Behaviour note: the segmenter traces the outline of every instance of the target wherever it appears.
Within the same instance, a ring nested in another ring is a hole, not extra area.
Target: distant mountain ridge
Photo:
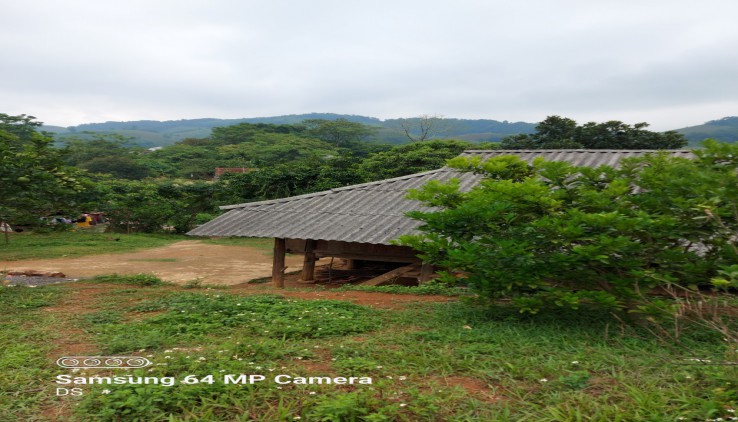
[[[129,121],[110,121],[102,123],[91,123],[68,127],[45,126],[41,128],[54,134],[59,142],[72,137],[86,138],[92,136],[84,132],[110,133],[122,136],[141,146],[152,147],[169,145],[188,138],[204,138],[209,136],[213,127],[227,126],[242,123],[295,124],[307,119],[323,119],[330,120],[343,119],[377,127],[377,141],[395,144],[408,142],[402,130],[402,122],[418,124],[419,118],[381,120],[373,117],[331,113],[310,113],[265,117],[230,119],[205,118],[162,121],[149,120]],[[466,119],[442,118],[443,126],[437,137],[460,139],[475,142],[498,141],[506,136],[524,133],[533,133],[537,123],[500,121],[489,119]],[[738,117],[733,116],[707,122],[702,125],[675,129],[690,141],[690,145],[696,145],[707,137],[729,142],[738,142]]]
[[[343,119],[377,127],[377,141],[395,144],[403,143],[408,141],[402,129],[402,122],[417,123],[419,118],[381,120],[373,117],[330,113],[311,113],[305,114],[233,119],[223,119],[209,118],[162,121],[149,120],[131,121],[110,121],[102,123],[91,123],[68,127],[45,126],[41,129],[54,133],[58,141],[63,142],[66,138],[77,137],[82,138],[91,137],[86,132],[117,134],[130,139],[134,143],[146,147],[151,147],[169,145],[188,138],[204,138],[209,136],[212,128],[243,123],[296,124],[308,119],[319,119],[332,120]],[[534,123],[498,121],[486,119],[476,120],[443,118],[443,128],[438,137],[450,137],[478,142],[499,140],[506,136],[521,133],[532,133],[535,127]]]
[[[730,116],[715,120],[709,121],[701,125],[682,128],[676,131],[683,134],[690,141],[690,145],[696,145],[701,141],[707,138],[710,138],[725,142],[738,142],[738,116]]]

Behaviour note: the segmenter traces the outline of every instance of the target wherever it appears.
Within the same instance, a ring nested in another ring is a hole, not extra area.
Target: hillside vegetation
[[[676,130],[685,136],[689,141],[691,145],[696,145],[704,139],[710,138],[724,142],[729,142],[731,143],[738,142],[738,117],[734,116],[730,117],[726,117],[717,120],[709,121],[701,125],[693,126]]]
[[[417,127],[422,118],[397,119],[381,120],[373,117],[327,113],[312,113],[307,114],[235,119],[217,119],[211,118],[164,121],[149,120],[95,123],[67,127],[53,126],[43,126],[42,130],[53,133],[58,142],[62,143],[71,139],[93,139],[100,134],[114,134],[129,140],[134,144],[147,148],[170,145],[189,138],[204,138],[209,136],[213,128],[245,123],[288,124],[298,124],[305,120],[312,119],[337,120],[342,119],[374,127],[377,131],[371,141],[381,143],[398,144],[408,142],[408,137],[404,134],[403,126]],[[531,134],[535,129],[536,123],[499,121],[488,119],[463,119],[443,118],[441,130],[436,134],[436,138],[450,138],[474,142],[498,142],[510,135]],[[687,137],[690,146],[696,146],[705,139],[709,138],[731,143],[738,141],[738,117],[725,117],[698,125],[673,130]]]
[[[378,119],[357,117],[330,119],[287,116],[292,123],[241,123],[207,129],[216,119],[193,120],[192,130],[210,131],[206,137],[190,137],[151,151],[112,131],[116,128],[161,135],[181,131],[183,122],[133,122],[83,126],[112,132],[68,133],[66,137],[39,131],[40,123],[28,116],[0,115],[0,134],[4,133],[3,151],[14,158],[3,170],[3,197],[8,199],[0,209],[0,220],[17,225],[37,225],[40,217],[59,215],[77,219],[82,212],[103,211],[119,230],[132,231],[160,231],[167,227],[182,233],[218,214],[218,206],[298,195],[440,168],[450,159],[467,149],[524,148],[678,148],[686,145],[686,139],[674,132],[661,133],[648,131],[645,123],[632,126],[616,121],[583,124],[558,116],[551,116],[534,127],[531,133],[504,136],[500,143],[471,142],[461,139],[443,139],[450,133],[461,133],[461,137],[474,138],[498,131],[526,131],[526,124],[477,120],[445,119],[433,116],[383,121],[380,128]],[[381,141],[389,131],[405,141],[399,145]],[[218,167],[236,169],[214,179]],[[312,115],[311,117],[337,117],[333,115]]]
[[[139,121],[94,123],[78,125],[66,128],[55,126],[42,128],[56,134],[56,139],[62,142],[74,138],[93,139],[96,133],[117,134],[140,146],[149,147],[170,145],[188,138],[203,138],[209,136],[213,128],[247,123],[255,124],[291,125],[314,119],[329,120],[337,120],[341,119],[370,126],[376,128],[376,132],[370,141],[384,143],[396,144],[409,142],[402,126],[408,127],[413,133],[423,119],[429,120],[429,116],[416,118],[380,120],[372,117],[326,113],[312,113],[306,114],[251,118],[231,119],[215,119],[211,118],[164,121],[143,120]],[[443,119],[431,117],[441,122],[435,137],[440,139],[449,137],[477,142],[498,141],[509,135],[532,132],[536,124],[521,122],[513,122],[490,120]]]

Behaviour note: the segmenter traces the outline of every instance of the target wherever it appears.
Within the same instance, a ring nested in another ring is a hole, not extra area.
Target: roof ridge
[[[223,210],[227,210],[240,208],[244,208],[257,205],[266,205],[290,202],[294,200],[304,199],[312,197],[323,196],[335,192],[359,189],[364,187],[384,184],[397,181],[420,177],[438,172],[449,171],[448,167],[444,167],[419,173],[415,173],[398,177],[359,184],[340,187],[327,190],[282,198],[245,203],[221,206],[219,208]]]

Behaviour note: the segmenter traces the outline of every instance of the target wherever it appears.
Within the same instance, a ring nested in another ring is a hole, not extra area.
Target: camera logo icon
[[[57,359],[56,364],[62,368],[79,369],[101,368],[108,369],[142,368],[150,365],[153,363],[144,357],[134,356],[66,356]]]

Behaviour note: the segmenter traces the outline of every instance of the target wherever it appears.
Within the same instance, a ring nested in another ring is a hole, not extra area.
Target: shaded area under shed
[[[313,280],[304,280],[302,271],[284,272],[284,286],[296,287],[310,285],[318,285],[325,288],[337,288],[349,285],[366,286],[398,285],[409,286],[418,286],[422,266],[393,262],[370,261],[347,259],[339,259],[331,258],[326,264],[324,259],[320,265],[316,265]],[[272,281],[271,277],[249,281],[249,283],[264,283]],[[431,274],[432,279],[436,274]]]
[[[286,253],[300,254],[304,256],[303,266],[300,279],[304,282],[316,281],[315,262],[321,258],[327,257],[343,259],[342,271],[353,272],[350,274],[342,274],[346,277],[351,277],[356,281],[361,280],[360,284],[376,286],[395,281],[400,278],[413,279],[419,284],[428,281],[433,275],[433,266],[423,262],[417,257],[414,249],[403,246],[306,239],[287,239],[275,238],[273,270],[272,279],[278,287],[284,287],[284,271],[286,267],[284,261]],[[333,277],[332,268],[329,267],[327,277],[330,281]],[[319,274],[316,278],[325,279],[327,275]],[[388,271],[376,274],[377,270],[383,269]]]

